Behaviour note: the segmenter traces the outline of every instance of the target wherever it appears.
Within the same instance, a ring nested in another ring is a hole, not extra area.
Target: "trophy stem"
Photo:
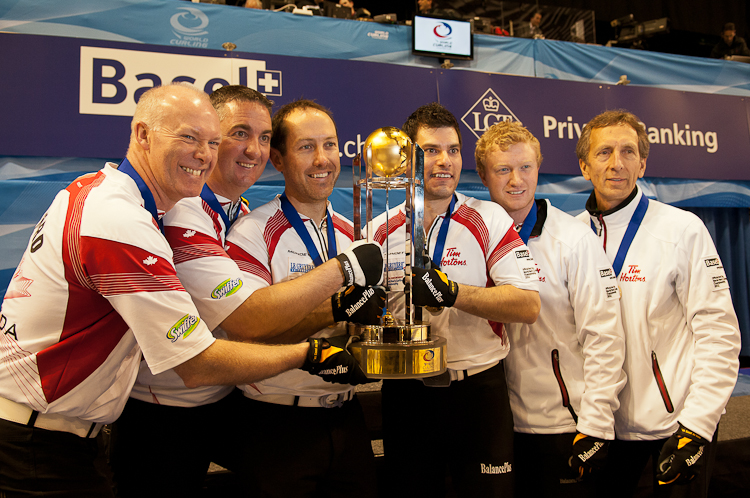
[[[384,268],[385,276],[385,286],[389,287],[389,275],[390,271],[389,258],[390,253],[389,248],[389,239],[386,235],[385,242],[385,264]],[[386,184],[385,198],[386,228],[386,234],[390,234],[389,220],[390,222],[389,205],[390,184]],[[386,308],[390,314],[390,296],[388,292],[386,292]]]

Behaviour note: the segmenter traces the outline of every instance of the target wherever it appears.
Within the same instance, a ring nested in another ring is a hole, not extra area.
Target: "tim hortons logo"
[[[461,120],[472,132],[478,138],[491,126],[496,123],[502,121],[520,121],[504,102],[503,102],[491,88],[486,91],[464,115]]]

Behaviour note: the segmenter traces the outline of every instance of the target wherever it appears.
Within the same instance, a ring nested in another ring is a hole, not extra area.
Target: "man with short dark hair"
[[[249,493],[254,496],[287,498],[313,496],[345,497],[358,496],[377,496],[374,457],[362,410],[352,385],[332,385],[304,372],[287,372],[272,378],[241,386],[245,396],[243,412],[252,423],[245,424],[243,442],[243,471]],[[249,286],[269,290],[303,280],[336,258],[339,251],[352,243],[354,232],[350,222],[334,211],[328,201],[340,172],[338,133],[330,110],[310,100],[298,100],[285,105],[278,110],[272,119],[271,162],[285,179],[284,193],[240,219],[227,236],[228,253],[238,264]],[[291,330],[275,338],[290,342],[305,340],[309,336],[347,343],[346,323],[329,328],[330,323],[350,321],[363,324],[361,303],[374,303],[379,318],[385,299],[385,292],[381,289],[352,286],[335,296],[333,314],[330,306],[321,312],[333,316],[303,330]],[[275,312],[283,317],[288,311],[282,307]],[[337,304],[346,299],[351,305]],[[320,309],[310,317],[311,323]],[[382,279],[382,265],[378,270]]]
[[[503,364],[510,346],[502,322],[534,323],[539,312],[536,268],[527,248],[514,229],[512,219],[496,204],[468,197],[456,192],[462,167],[460,130],[455,116],[437,102],[418,108],[406,121],[402,130],[424,150],[424,235],[431,268],[424,270],[413,268],[411,282],[414,305],[442,309],[439,315],[430,317],[432,333],[447,340],[447,371],[442,375],[422,380],[384,380],[382,392],[384,448],[391,494],[395,496],[444,496],[447,471],[458,496],[499,496],[513,493],[513,422],[509,404]],[[376,241],[388,247],[389,265],[403,269],[389,271],[388,284],[394,293],[390,301],[397,317],[404,309],[404,271],[405,212],[403,204],[374,220]]]
[[[628,377],[626,385],[619,394],[620,408],[615,414],[616,439],[611,445],[600,492],[612,496],[632,496],[648,460],[652,458],[655,492],[659,496],[707,496],[719,420],[736,382],[739,364],[740,333],[723,266],[709,234],[700,219],[691,213],[648,199],[637,185],[636,180],[644,175],[650,146],[644,126],[635,115],[623,110],[611,110],[596,116],[584,128],[576,148],[582,175],[593,184],[594,189],[579,217],[600,239],[616,274],[621,292],[621,308],[627,348],[624,369]]]
[[[722,40],[713,47],[710,57],[718,59],[724,59],[734,55],[750,56],[750,50],[743,38],[736,36],[736,31],[734,23],[728,23],[724,25],[721,34]]]
[[[506,323],[511,348],[505,362],[515,434],[516,496],[596,497],[594,482],[588,475],[599,470],[606,463],[607,448],[615,436],[613,412],[620,406],[617,395],[626,382],[622,368],[625,352],[624,334],[620,317],[619,292],[613,270],[595,235],[577,220],[556,208],[546,199],[534,199],[542,157],[539,140],[518,122],[504,121],[491,126],[478,140],[475,154],[477,170],[493,201],[501,205],[513,219],[520,236],[530,249],[537,264],[541,305],[540,316],[534,324]]]
[[[130,145],[125,159],[119,164],[109,163],[97,173],[82,176],[59,193],[35,229],[29,245],[5,295],[0,320],[1,360],[0,384],[0,494],[64,492],[71,496],[112,496],[112,487],[94,465],[97,445],[95,439],[102,425],[113,422],[123,410],[141,364],[147,365],[155,376],[172,369],[186,387],[250,383],[291,369],[304,368],[335,382],[357,382],[357,364],[351,356],[321,339],[287,346],[233,343],[213,337],[176,275],[172,251],[163,233],[161,216],[183,198],[198,196],[216,164],[221,135],[220,122],[206,94],[186,83],[153,88],[141,95],[132,121]],[[351,251],[345,264],[359,268],[356,254]]]

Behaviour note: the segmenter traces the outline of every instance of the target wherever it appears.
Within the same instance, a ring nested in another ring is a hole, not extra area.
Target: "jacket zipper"
[[[566,386],[562,377],[559,361],[559,351],[555,348],[551,353],[552,367],[559,386],[562,398],[562,406],[568,408],[575,422],[577,423],[578,418],[570,403],[569,395]]]
[[[668,392],[667,387],[660,370],[656,354],[653,350],[652,352],[652,367],[655,379],[660,393],[665,405],[666,409],[669,413],[674,413],[674,407],[671,400]]]

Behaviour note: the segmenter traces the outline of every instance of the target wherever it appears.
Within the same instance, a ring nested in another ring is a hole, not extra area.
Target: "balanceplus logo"
[[[491,88],[486,91],[464,115],[461,120],[473,133],[478,138],[491,126],[497,122],[506,121],[520,121],[513,112],[498,96]]]
[[[480,464],[480,474],[503,474],[512,472],[512,466],[509,462],[505,462],[503,465]]]

